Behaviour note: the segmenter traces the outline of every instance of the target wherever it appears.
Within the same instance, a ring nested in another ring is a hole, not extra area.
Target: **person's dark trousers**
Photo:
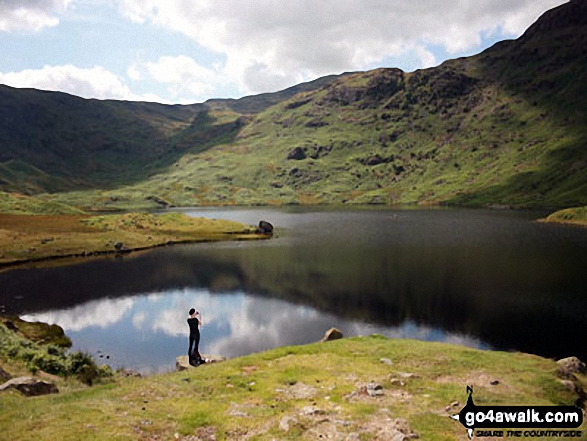
[[[201,356],[199,352],[199,345],[200,337],[199,333],[196,335],[190,335],[189,341],[188,356],[190,364],[193,364],[201,360]]]

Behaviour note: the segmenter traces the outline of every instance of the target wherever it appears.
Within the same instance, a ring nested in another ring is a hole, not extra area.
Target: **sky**
[[[478,53],[498,41],[518,37],[547,10],[566,2],[561,0],[200,0],[0,0],[0,84],[65,92],[86,98],[110,99],[185,104],[202,102],[211,98],[234,98],[279,90],[326,75],[384,67],[398,67],[406,71],[436,66],[449,59]]]

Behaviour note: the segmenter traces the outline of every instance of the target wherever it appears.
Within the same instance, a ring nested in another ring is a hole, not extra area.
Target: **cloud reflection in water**
[[[108,363],[115,367],[135,368],[144,373],[168,371],[174,368],[175,357],[187,352],[187,338],[189,330],[186,322],[188,310],[193,306],[203,312],[201,352],[231,357],[239,356],[280,346],[302,344],[318,341],[330,327],[336,326],[347,336],[367,335],[375,333],[394,338],[414,338],[422,340],[451,342],[469,346],[487,348],[479,340],[408,322],[395,327],[387,327],[356,320],[348,320],[305,306],[297,305],[281,300],[247,295],[241,292],[223,293],[212,293],[204,289],[185,289],[145,294],[123,299],[106,299],[93,301],[68,309],[51,311],[24,316],[26,320],[36,320],[59,324],[73,340],[75,349],[80,349],[97,355],[98,351],[109,354]]]

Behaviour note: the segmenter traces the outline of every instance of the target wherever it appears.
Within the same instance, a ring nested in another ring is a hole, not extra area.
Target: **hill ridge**
[[[587,137],[587,76],[585,49],[587,42],[586,2],[575,0],[548,11],[518,39],[499,43],[477,55],[447,61],[438,67],[410,72],[387,68],[325,77],[275,93],[232,100],[211,100],[201,104],[182,106],[110,101],[78,101],[74,97],[0,87],[0,145],[0,189],[30,194],[51,193],[42,197],[84,207],[104,208],[153,207],[161,200],[167,205],[334,204],[444,203],[462,205],[496,204],[529,207],[557,207],[587,204],[587,153],[584,147]],[[6,162],[15,158],[48,175],[48,181],[34,179],[23,167],[19,173],[6,169]]]

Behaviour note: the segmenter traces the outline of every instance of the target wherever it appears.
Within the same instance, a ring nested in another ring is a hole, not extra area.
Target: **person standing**
[[[199,348],[200,334],[199,327],[201,324],[201,314],[193,308],[189,310],[189,317],[187,320],[190,330],[189,343],[188,354],[189,364],[193,366],[197,366],[200,364],[204,363],[199,352]],[[199,314],[200,318],[197,318]]]

